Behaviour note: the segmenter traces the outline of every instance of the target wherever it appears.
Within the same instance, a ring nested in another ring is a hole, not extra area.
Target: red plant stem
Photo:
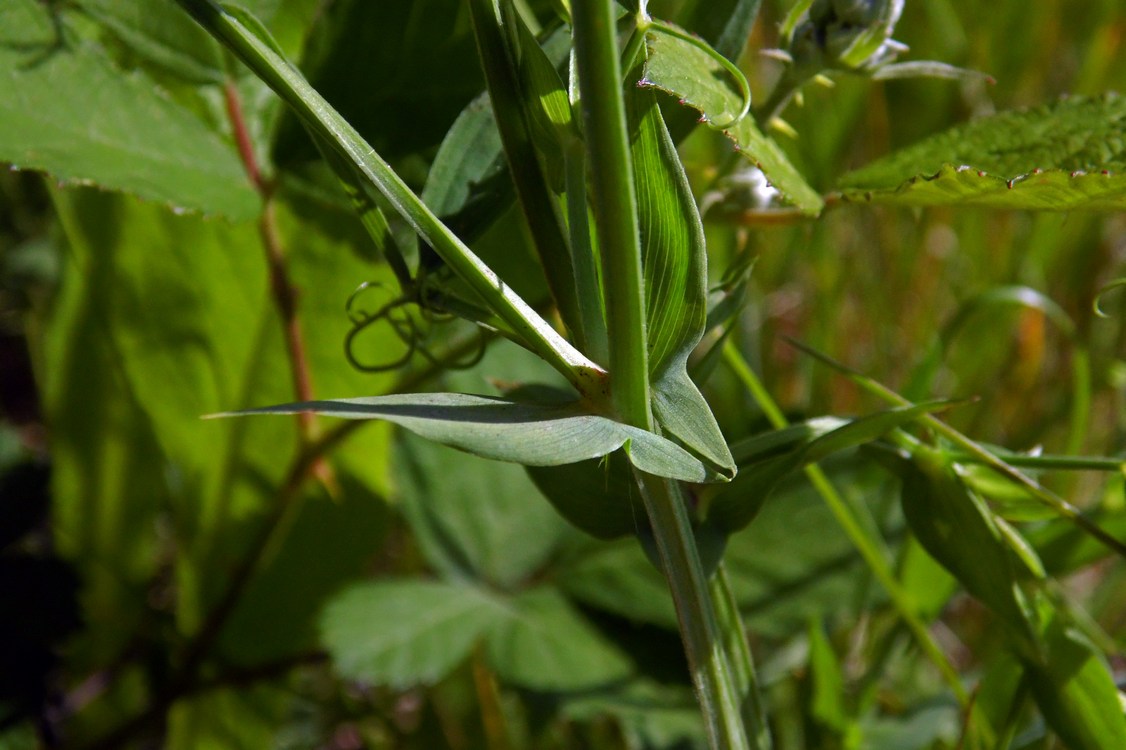
[[[228,79],[224,87],[226,109],[240,157],[248,177],[263,200],[263,209],[259,219],[259,230],[266,257],[271,293],[280,316],[289,359],[295,397],[300,402],[314,399],[308,360],[297,314],[297,293],[288,276],[282,243],[278,232],[271,185],[263,178],[254,150],[235,84]],[[307,412],[297,414],[299,446],[303,448],[313,442],[316,436],[315,414]],[[312,470],[330,489],[334,483],[327,464],[319,460]]]

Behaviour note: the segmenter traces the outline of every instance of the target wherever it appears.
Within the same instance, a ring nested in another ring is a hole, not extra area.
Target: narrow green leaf
[[[540,587],[525,592],[514,599],[508,617],[490,631],[487,643],[487,660],[501,679],[533,690],[557,692],[587,690],[622,680],[630,675],[631,667],[625,656],[570,605],[565,597],[554,588]]]
[[[848,420],[842,418],[826,416],[812,419],[742,439],[732,445],[732,452],[739,466],[742,467],[806,445],[818,438],[848,424]]]
[[[353,163],[384,195],[391,204],[434,249],[459,277],[515,332],[522,342],[563,374],[580,392],[596,396],[604,386],[605,372],[584,356],[560,335],[438,219],[348,122],[313,89],[292,64],[282,58],[262,39],[236,17],[222,10],[209,0],[177,0],[210,32],[224,43],[291,106],[306,125]]]
[[[707,519],[728,533],[743,528],[753,520],[780,480],[808,464],[815,463],[836,452],[874,441],[888,432],[917,420],[924,415],[949,406],[949,401],[927,403],[892,409],[849,421],[827,418],[817,419],[757,436],[735,446],[735,451],[741,459],[739,473],[731,483],[715,490],[707,502]]]
[[[804,463],[816,462],[833,453],[848,448],[873,441],[893,430],[911,423],[926,415],[949,408],[954,402],[947,400],[939,400],[901,407],[897,407],[855,419],[837,429],[816,438],[802,449],[802,459]]]
[[[820,723],[835,733],[842,734],[847,731],[850,721],[849,713],[845,704],[846,692],[843,671],[839,660],[820,622],[812,621],[808,627],[809,649],[809,665],[812,675],[812,693],[810,709],[813,717]]]
[[[646,295],[646,310],[650,373],[656,375],[670,368],[673,360],[682,359],[700,340],[706,318],[706,258],[702,224],[681,163],[664,123],[654,94],[638,87],[629,87],[626,98],[627,116],[631,134],[631,155],[634,167]]]
[[[428,207],[439,216],[446,217],[463,210],[472,199],[474,188],[487,182],[504,168],[500,136],[488,95],[484,93],[472,100],[458,116],[444,138],[431,166],[421,197]]]
[[[960,466],[960,474],[965,482],[978,494],[985,499],[1000,517],[1012,521],[1036,521],[1053,519],[1059,517],[1059,512],[1046,506],[1037,496],[1026,487],[999,473],[992,467],[972,464]]]
[[[558,129],[568,128],[570,121],[570,107],[561,79],[550,80],[554,69],[511,5],[506,3],[503,10],[496,0],[470,0],[469,4],[479,55],[488,86],[490,100],[516,194],[555,301],[566,326],[575,333],[581,347],[583,340],[576,285],[562,216],[549,182],[553,172],[558,187],[562,188],[562,153]],[[552,123],[552,115],[566,122]]]
[[[969,205],[1038,210],[1122,210],[1126,205],[1126,139],[1122,136],[1126,115],[1126,97],[1109,94],[1097,98],[1075,97],[1035,109],[1002,113],[948,130],[844,176],[840,182],[845,199],[907,205]]]
[[[1104,750],[1126,746],[1126,717],[1121,699],[1105,660],[1090,643],[1076,631],[1066,626],[1058,613],[1045,632],[1046,662],[1026,661],[1028,680],[1033,697],[1048,724],[1064,741],[1071,750]]]
[[[504,621],[506,614],[503,604],[471,586],[412,580],[366,582],[349,588],[332,600],[321,615],[322,642],[331,655],[336,668],[346,678],[402,689],[436,683],[468,656],[475,642],[489,630]]]
[[[666,33],[651,33],[647,35],[648,53],[642,85],[655,87],[676,97],[683,104],[701,112],[708,125],[722,132],[733,141],[740,153],[759,167],[785,198],[807,214],[816,215],[824,205],[822,199],[808,184],[775,143],[761,132],[750,116],[733,121],[743,108],[743,96],[727,83],[731,76],[717,60],[694,44]]]
[[[307,412],[348,419],[382,419],[399,425],[425,438],[487,458],[537,466],[555,466],[601,457],[623,447],[634,466],[649,473],[691,482],[703,482],[714,476],[700,461],[675,444],[653,433],[585,412],[580,403],[532,403],[457,393],[394,394],[393,395],[304,402],[225,413],[214,416],[231,416],[257,414],[292,414]]]
[[[627,90],[626,109],[632,137],[631,146],[642,243],[642,257],[646,296],[646,311],[653,412],[662,427],[729,476],[734,476],[734,462],[708,404],[687,374],[687,359],[702,337],[707,315],[706,254],[703,229],[687,178],[652,91],[631,87]]]
[[[1034,641],[1035,625],[1028,601],[1020,587],[1020,577],[1014,564],[1013,556],[987,507],[961,480],[954,467],[938,452],[919,445],[914,454],[914,469],[904,478],[901,496],[904,514],[912,531],[926,550],[961,582],[969,592],[989,607],[1007,624],[1026,647]]]
[[[259,214],[261,202],[249,182],[235,149],[195,115],[172,101],[141,74],[123,75],[92,41],[76,38],[58,7],[29,0],[13,0],[0,4],[0,27],[6,34],[0,54],[0,160],[19,168],[42,170],[64,184],[94,184],[181,209],[249,221]]]

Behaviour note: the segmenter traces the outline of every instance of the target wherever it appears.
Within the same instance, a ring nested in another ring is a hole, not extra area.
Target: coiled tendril
[[[477,329],[478,345],[467,359],[449,362],[440,359],[423,343],[429,337],[431,326],[453,321],[457,317],[440,308],[442,295],[424,280],[419,285],[385,302],[373,312],[357,308],[357,302],[365,293],[387,289],[387,285],[377,281],[364,281],[352,292],[345,305],[346,312],[353,325],[344,340],[345,356],[351,366],[362,372],[377,373],[395,370],[406,366],[416,353],[432,364],[455,370],[467,369],[477,364],[484,356],[488,339],[481,329]],[[358,336],[367,329],[383,322],[406,347],[404,354],[391,361],[380,363],[363,362],[355,353],[355,344]],[[409,305],[416,305],[420,316],[411,315]],[[427,325],[420,327],[419,319]]]

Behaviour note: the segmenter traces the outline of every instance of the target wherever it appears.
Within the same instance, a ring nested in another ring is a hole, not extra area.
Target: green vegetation
[[[8,0],[0,10],[0,190],[0,510],[0,749],[33,747],[615,748],[1103,750],[1125,747],[1122,588],[1126,547],[1123,270],[1126,143],[1119,51],[1126,14],[1116,3],[859,0],[690,0],[615,4],[609,0],[251,0],[237,7],[206,0]]]

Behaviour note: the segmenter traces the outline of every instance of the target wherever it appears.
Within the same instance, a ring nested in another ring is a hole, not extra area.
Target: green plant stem
[[[650,398],[644,290],[638,217],[622,90],[622,80],[611,0],[576,0],[572,6],[574,52],[577,66],[597,238],[601,256],[608,327],[609,359],[613,403],[618,416],[630,425],[651,430]]]
[[[652,529],[664,572],[669,584],[677,615],[682,639],[712,748],[726,750],[766,750],[765,746],[750,745],[743,721],[736,673],[729,663],[728,649],[721,638],[707,579],[702,568],[681,490],[677,482],[635,471]]]
[[[1126,558],[1126,544],[1112,536],[1082,515],[1079,509],[1019,471],[1011,465],[957,430],[933,416],[924,415],[919,418],[919,423],[946,439],[957,448],[973,457],[978,463],[988,466],[1019,485],[1063,518],[1067,519],[1122,557]],[[867,392],[897,406],[909,406],[912,402],[873,379],[855,371],[828,356],[792,339],[787,339],[793,346],[843,374]]]
[[[267,41],[237,18],[208,0],[177,0],[206,30],[224,44],[291,107],[307,127],[346,157],[380,190],[390,203],[434,249],[459,277],[483,299],[489,307],[515,331],[530,349],[564,375],[582,394],[600,394],[605,388],[606,372],[578,351],[556,331],[440,221],[347,121],[336,112],[293,66],[276,52]]]
[[[1088,456],[1054,455],[1026,455],[1005,453],[1000,457],[1008,466],[1044,470],[1082,470],[1112,472],[1118,472],[1126,469],[1126,460],[1119,458]],[[962,451],[949,454],[952,459],[959,463],[981,464],[986,462],[977,454]]]
[[[721,562],[711,581],[711,594],[716,606],[720,629],[724,637],[736,689],[741,698],[741,708],[745,727],[754,747],[764,750],[771,750],[773,743],[761,698],[761,694],[752,654],[748,644],[737,602],[731,587],[725,564]]]
[[[619,418],[633,426],[653,430],[639,224],[614,19],[610,0],[575,0],[572,6],[575,59],[578,75],[597,237],[602,263],[613,405]],[[663,569],[671,591],[688,660],[712,748],[727,750],[749,748],[734,680],[724,645],[719,637],[716,617],[679,484],[635,471]]]
[[[964,708],[969,706],[970,697],[962,684],[959,675],[932,637],[924,622],[916,614],[909,595],[896,578],[877,540],[872,539],[819,466],[811,465],[803,469],[806,475],[887,593],[900,616],[911,631],[922,650],[939,670],[959,702]],[[790,424],[758,378],[731,341],[724,345],[725,360],[750,393],[772,425],[778,430]]]

